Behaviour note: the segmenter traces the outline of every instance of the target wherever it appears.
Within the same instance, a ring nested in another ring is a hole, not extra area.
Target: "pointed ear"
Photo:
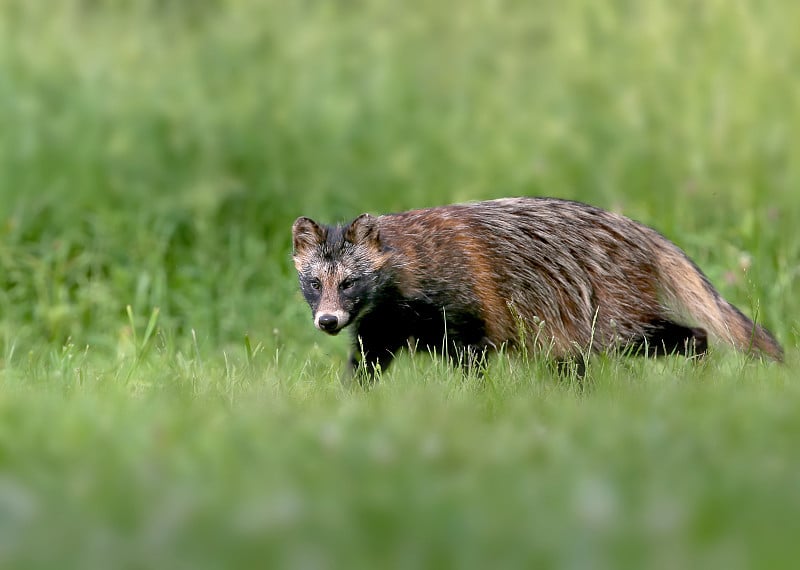
[[[302,253],[306,250],[324,242],[326,238],[326,230],[308,217],[299,217],[294,223],[292,227],[293,244],[294,254],[297,255]]]
[[[356,245],[364,245],[376,249],[380,249],[380,236],[377,218],[367,213],[357,217],[346,229],[344,235],[345,240]]]

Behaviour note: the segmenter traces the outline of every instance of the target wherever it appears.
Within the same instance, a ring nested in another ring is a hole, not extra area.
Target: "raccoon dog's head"
[[[298,272],[301,290],[312,311],[315,326],[325,332],[334,335],[347,325],[355,321],[369,308],[379,288],[382,268],[388,257],[381,244],[377,218],[364,213],[346,226],[327,226],[321,225],[306,217],[300,217],[293,223],[293,259]]]

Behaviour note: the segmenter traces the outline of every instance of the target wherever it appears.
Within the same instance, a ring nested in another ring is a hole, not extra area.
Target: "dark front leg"
[[[488,365],[488,355],[490,351],[495,349],[494,344],[486,338],[482,338],[479,342],[465,345],[461,344],[454,344],[449,351],[449,357],[454,366],[461,368],[465,375],[475,374],[480,375],[484,374]]]
[[[362,385],[373,383],[377,374],[385,372],[393,360],[398,350],[403,347],[402,343],[396,342],[389,344],[371,345],[366,343],[362,340],[360,343],[357,339],[350,354],[348,370],[348,374],[349,378],[354,378]]]

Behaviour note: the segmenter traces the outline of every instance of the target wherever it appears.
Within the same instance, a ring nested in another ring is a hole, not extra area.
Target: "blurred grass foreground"
[[[800,175],[800,3],[712,0],[422,2],[4,0],[0,13],[0,568],[434,567],[701,568],[794,568],[800,555],[800,388],[798,383]],[[653,225],[685,249],[730,300],[773,330],[788,351],[786,366],[769,366],[720,350],[701,363],[596,358],[583,385],[558,377],[538,359],[501,356],[483,380],[464,378],[433,358],[406,355],[369,391],[346,392],[338,384],[347,340],[324,338],[312,326],[289,259],[291,222],[301,214],[328,221],[452,202],[518,195],[548,195],[587,201]]]

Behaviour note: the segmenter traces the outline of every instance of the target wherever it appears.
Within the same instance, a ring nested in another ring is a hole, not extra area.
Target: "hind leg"
[[[657,357],[676,354],[689,357],[694,356],[702,356],[707,352],[708,344],[708,337],[706,331],[701,328],[689,327],[665,320],[655,320],[650,326],[645,338],[632,346],[632,354],[643,355]]]

